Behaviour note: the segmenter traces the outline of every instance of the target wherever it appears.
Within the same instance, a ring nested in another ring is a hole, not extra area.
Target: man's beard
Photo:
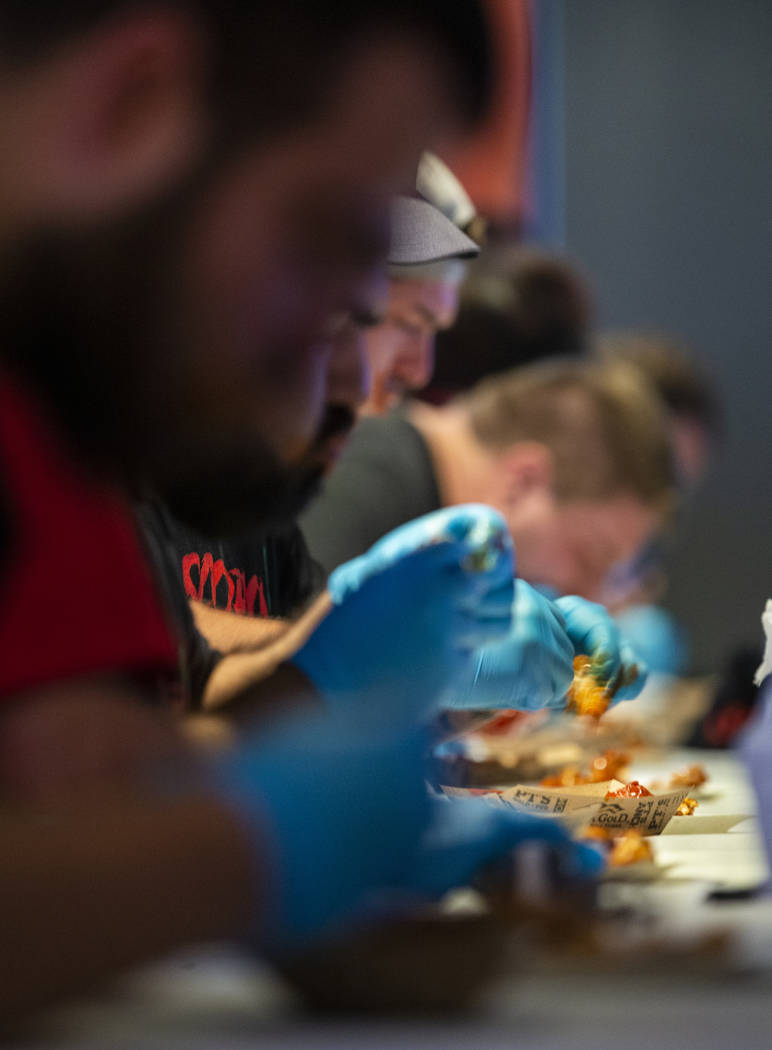
[[[343,438],[349,434],[356,420],[355,412],[347,405],[327,405],[317,434],[305,455],[290,465],[281,464],[268,448],[261,453],[252,447],[247,455],[241,448],[212,458],[212,469],[201,474],[194,486],[185,481],[182,469],[177,475],[180,483],[167,485],[165,501],[176,517],[209,538],[251,533],[258,527],[261,532],[283,527],[292,522],[317,494],[329,466],[325,450],[330,440]]]
[[[198,467],[195,478],[190,477],[190,467],[172,471],[163,488],[156,490],[177,519],[207,538],[235,537],[283,528],[294,519],[317,492],[322,472],[312,464],[303,461],[291,466],[282,463],[268,446],[259,449],[253,439],[248,450],[233,446],[229,451],[220,450],[214,456],[209,448],[203,448],[195,457]]]
[[[51,232],[30,239],[18,256],[0,300],[0,353],[46,402],[80,464],[122,486],[131,496],[150,492],[164,500],[181,520],[211,536],[282,523],[298,513],[318,484],[318,472],[309,461],[287,467],[269,444],[253,434],[213,436],[185,411],[184,396],[174,400],[183,381],[184,353],[168,352],[183,338],[170,323],[179,250],[190,200],[190,186],[124,220],[87,232]]]
[[[329,444],[348,437],[356,422],[356,412],[349,404],[328,404],[325,409],[323,417],[309,455],[310,460],[315,459],[319,470],[323,473],[326,460],[325,451]]]
[[[209,538],[254,532],[256,525],[262,531],[283,527],[292,522],[317,494],[328,468],[325,450],[330,441],[348,436],[357,420],[354,410],[346,404],[329,404],[326,408],[316,436],[305,455],[291,466],[281,464],[268,448],[260,452],[252,447],[248,455],[240,448],[212,458],[212,469],[202,471],[195,486],[186,481],[182,470],[176,475],[180,482],[168,484],[163,498],[175,517]],[[204,454],[196,457],[199,462],[207,459]]]

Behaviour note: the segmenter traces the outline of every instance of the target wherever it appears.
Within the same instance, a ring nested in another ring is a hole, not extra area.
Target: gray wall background
[[[656,327],[680,333],[695,345],[725,394],[726,438],[707,484],[687,514],[675,553],[669,603],[692,630],[696,668],[713,669],[733,645],[761,639],[759,617],[764,600],[772,594],[772,0],[562,0],[562,79],[565,135],[564,242],[592,279],[600,302],[602,325]]]

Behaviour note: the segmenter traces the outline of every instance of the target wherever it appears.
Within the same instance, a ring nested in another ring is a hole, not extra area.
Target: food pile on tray
[[[648,838],[661,834],[673,818],[692,816],[699,802],[694,796],[707,779],[703,768],[697,765],[673,773],[665,783],[630,778],[629,769],[641,755],[640,742],[628,736],[624,741],[604,732],[604,715],[615,690],[601,680],[589,657],[576,657],[574,682],[566,707],[575,717],[505,713],[497,715],[492,722],[457,742],[440,763],[436,783],[442,793],[451,797],[475,795],[494,805],[525,810],[563,820],[578,838],[586,837],[604,851],[609,870],[639,866],[656,878],[655,852]]]

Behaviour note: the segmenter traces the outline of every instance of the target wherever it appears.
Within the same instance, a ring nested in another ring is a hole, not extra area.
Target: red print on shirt
[[[263,581],[253,574],[247,584],[245,571],[237,569],[227,569],[222,558],[215,559],[211,552],[204,553],[203,558],[196,552],[190,552],[182,558],[182,568],[184,585],[187,596],[198,601],[206,601],[211,606],[246,615],[257,615],[267,617],[269,612],[265,596]],[[218,603],[218,589],[223,583],[227,594],[226,604]],[[198,573],[198,583],[194,581],[192,572],[194,566]],[[208,583],[209,588],[205,598]]]

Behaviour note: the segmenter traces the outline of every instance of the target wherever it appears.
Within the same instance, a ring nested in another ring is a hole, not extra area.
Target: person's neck
[[[467,410],[461,404],[451,404],[439,408],[419,402],[412,402],[407,413],[408,420],[418,431],[426,443],[431,456],[438,489],[443,506],[474,502],[488,502],[489,487],[488,482],[489,474],[493,467],[491,456],[475,436],[471,426]]]

